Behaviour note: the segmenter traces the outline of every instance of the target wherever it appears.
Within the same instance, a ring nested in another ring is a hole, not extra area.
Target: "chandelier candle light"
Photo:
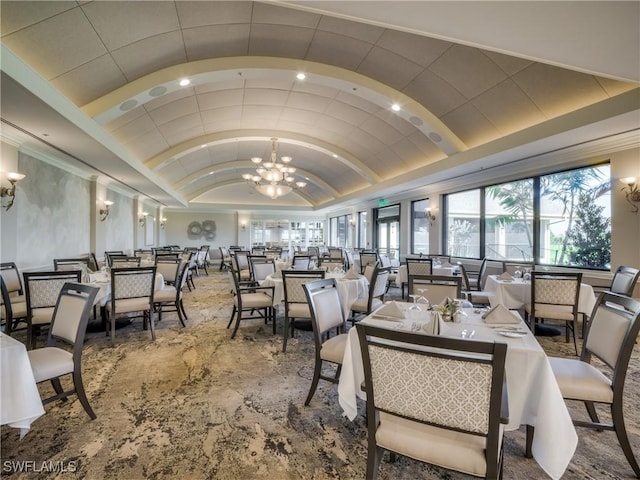
[[[289,166],[292,159],[290,156],[284,156],[280,158],[280,162],[277,161],[277,138],[271,138],[272,146],[271,158],[265,163],[261,157],[254,157],[250,160],[257,166],[256,171],[258,175],[247,174],[243,174],[242,178],[250,182],[255,183],[255,188],[259,193],[272,199],[276,199],[291,192],[294,187],[301,189],[305,187],[307,183],[303,181],[298,181],[294,183],[295,178],[291,175],[297,170]]]

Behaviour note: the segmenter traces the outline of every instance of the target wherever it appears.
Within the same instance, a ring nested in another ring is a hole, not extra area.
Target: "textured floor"
[[[88,396],[98,418],[91,422],[75,397],[70,402],[46,405],[46,414],[35,422],[26,437],[20,441],[17,429],[1,426],[1,475],[8,478],[159,479],[364,479],[366,460],[366,428],[361,414],[353,423],[341,415],[336,387],[322,382],[309,408],[303,405],[312,375],[313,349],[310,332],[301,332],[289,344],[286,355],[281,353],[281,322],[274,338],[269,327],[257,320],[244,323],[233,341],[227,328],[231,301],[226,273],[197,278],[195,292],[185,294],[189,321],[182,330],[174,313],[165,315],[159,326],[155,343],[138,322],[118,330],[115,346],[101,333],[89,333],[84,352],[84,379]],[[579,430],[580,442],[564,479],[614,479],[631,477],[632,473],[612,433]],[[524,429],[506,434],[505,479],[535,479],[547,477],[534,460],[523,458]],[[457,479],[466,477],[441,471],[402,457],[394,463],[382,462],[380,479]],[[628,376],[626,413],[632,444],[640,456],[640,417],[637,410],[640,391],[640,352],[636,348]],[[540,339],[549,355],[571,354],[571,348],[559,338]],[[65,469],[65,473],[14,472],[12,465],[29,465],[30,470]],[[582,416],[579,404],[571,411]],[[49,385],[40,385],[44,394]]]

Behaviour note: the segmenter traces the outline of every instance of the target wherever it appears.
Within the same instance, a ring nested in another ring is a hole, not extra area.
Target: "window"
[[[367,211],[363,211],[358,213],[358,237],[357,246],[360,248],[369,248],[368,242],[367,235]]]
[[[485,188],[485,255],[490,258],[520,261],[532,261],[533,254],[533,179],[525,180],[496,185]]]
[[[607,164],[577,169],[515,181],[447,195],[444,199],[446,215],[446,237],[447,253],[453,256],[472,258],[486,257],[497,260],[534,261],[539,264],[601,269],[610,269],[611,237],[611,195],[610,166]]]
[[[412,201],[412,235],[411,254],[429,254],[429,237],[430,223],[427,217],[426,212],[429,207],[429,199]]]
[[[351,215],[344,215],[336,217],[330,218],[330,246],[345,248],[350,247],[350,243],[349,230]]]
[[[467,191],[448,195],[445,196],[446,225],[447,229],[447,252],[450,256],[472,258],[480,258],[480,206],[480,199],[481,189]]]
[[[376,242],[375,246],[380,254],[386,254],[391,258],[399,258],[400,230],[400,205],[393,205],[373,210],[376,217],[376,232],[375,236]]]

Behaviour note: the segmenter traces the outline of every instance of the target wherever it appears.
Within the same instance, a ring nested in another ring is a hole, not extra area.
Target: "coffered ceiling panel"
[[[104,145],[109,144],[114,156],[141,174],[135,190],[146,193],[140,182],[148,182],[149,197],[161,204],[181,208],[189,204],[234,209],[238,204],[299,209],[334,208],[360,195],[369,195],[380,182],[403,189],[399,179],[433,164],[445,165],[462,156],[471,170],[498,141],[518,132],[524,140],[557,117],[587,110],[626,94],[630,101],[616,113],[640,108],[637,84],[600,77],[454,41],[454,37],[435,36],[318,11],[307,11],[304,1],[294,8],[282,3],[240,1],[28,2],[2,1],[2,71],[33,89],[34,98],[44,98],[34,85],[47,85],[66,97],[47,105],[63,116],[79,115],[78,135],[90,135]],[[277,157],[291,155],[295,181],[307,181],[305,188],[275,200],[262,196],[241,175],[258,175],[252,157],[270,158],[273,138],[277,138]],[[42,124],[25,120],[25,115],[9,118],[20,106],[2,107],[3,120],[14,123],[37,136],[42,134]],[[104,172],[110,169],[87,152],[85,162]],[[393,2],[373,2],[368,8],[388,9]],[[3,103],[13,99],[3,91]]]

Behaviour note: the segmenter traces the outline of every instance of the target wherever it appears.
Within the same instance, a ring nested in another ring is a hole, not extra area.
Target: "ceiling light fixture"
[[[301,72],[297,74],[296,77],[298,80],[302,80],[306,79],[306,75],[303,73]]]
[[[188,79],[182,79],[181,81],[180,79],[179,85],[185,87],[183,86],[188,86],[190,84],[190,80]]]
[[[400,111],[401,108],[399,104],[395,103],[391,106],[391,107],[393,111],[397,112]]]
[[[271,156],[267,162],[263,162],[262,157],[254,157],[250,160],[257,166],[256,171],[257,175],[248,174],[243,174],[241,177],[247,181],[255,184],[255,188],[259,193],[272,199],[276,199],[289,193],[295,188],[302,189],[308,184],[303,181],[296,181],[292,174],[297,170],[289,165],[292,160],[291,156],[286,156],[280,157],[280,162],[278,162],[277,151],[277,138],[271,138],[272,146]]]

